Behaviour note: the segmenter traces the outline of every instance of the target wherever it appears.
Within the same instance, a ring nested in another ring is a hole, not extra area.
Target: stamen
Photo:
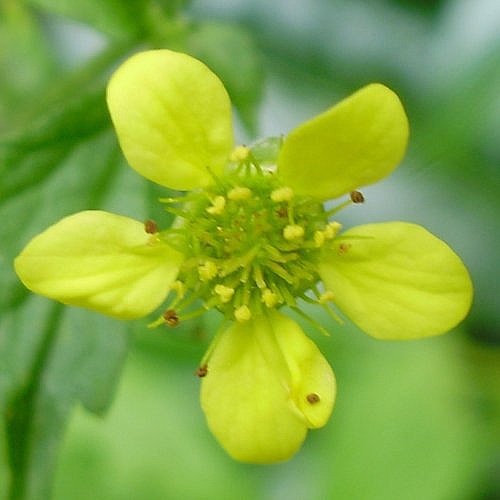
[[[287,240],[294,240],[302,238],[304,235],[304,228],[301,226],[294,224],[292,225],[287,225],[283,230],[283,237]]]
[[[249,198],[252,194],[251,190],[249,188],[243,187],[235,187],[228,192],[227,196],[230,200],[237,201],[245,200]]]
[[[293,190],[289,187],[282,187],[272,191],[270,196],[272,200],[272,201],[277,202],[290,201],[294,195]]]
[[[228,287],[224,285],[220,284],[219,284],[215,286],[214,290],[217,295],[219,295],[222,303],[226,303],[230,301],[234,294],[234,288]]]
[[[207,303],[200,308],[182,315],[179,318],[179,320],[186,320],[195,318],[205,313],[206,313],[206,311],[212,307],[212,304]]]
[[[208,281],[214,278],[217,274],[218,270],[216,264],[212,261],[206,261],[205,263],[200,265],[198,268],[198,273],[201,281]]]
[[[177,280],[171,285],[171,289],[176,292],[177,295],[180,300],[184,297],[186,291],[186,287],[184,283],[178,280]]]
[[[330,301],[333,301],[335,296],[334,295],[332,291],[326,291],[319,296],[319,303],[321,304],[325,304]]]
[[[250,150],[247,146],[243,145],[239,145],[234,148],[230,156],[230,160],[234,162],[241,162],[247,159],[249,155],[250,151]]]
[[[152,222],[146,221],[145,230],[186,254],[179,276],[181,280],[172,285],[173,296],[167,313],[154,323],[173,325],[177,321],[199,316],[208,309],[216,307],[224,316],[226,321],[247,321],[269,309],[286,305],[297,311],[306,290],[314,289],[314,284],[318,279],[317,260],[322,247],[328,244],[333,251],[344,252],[348,247],[342,236],[336,239],[342,226],[337,222],[328,222],[328,213],[317,200],[295,194],[291,188],[279,185],[279,179],[266,171],[259,175],[257,164],[247,146],[239,146],[233,153],[232,171],[223,179],[217,179],[212,188],[193,191],[190,199],[165,198],[166,208],[186,218],[185,223],[160,232]],[[319,292],[314,299],[303,299],[327,309],[327,301],[332,298],[326,291],[321,298]],[[329,334],[319,324],[306,315],[300,314],[325,334]],[[354,203],[352,198],[329,212],[334,212],[347,205]],[[200,368],[208,363],[205,358],[200,364]],[[193,307],[193,302],[198,299],[202,302]],[[327,312],[338,319],[333,311]]]
[[[311,393],[306,396],[306,400],[311,404],[315,404],[319,402],[320,400],[320,398],[318,394],[314,393]]]
[[[340,223],[333,221],[335,222],[329,222],[324,231],[325,237],[327,239],[333,239],[336,235],[342,228],[343,227]]]
[[[226,203],[226,199],[222,196],[217,196],[213,199],[212,203],[212,206],[206,208],[206,210],[209,214],[214,215],[220,215],[223,213]]]
[[[303,311],[296,307],[294,307],[290,308],[300,316],[306,320],[319,331],[324,335],[326,336],[330,336],[330,334],[326,329],[307,314],[303,312]]]
[[[236,319],[240,322],[244,322],[247,321],[251,319],[251,312],[247,305],[242,305],[235,310],[234,315]]]
[[[277,210],[276,211],[276,215],[281,218],[288,218],[288,209],[285,207],[281,207]]]
[[[247,282],[252,269],[250,265],[246,265],[241,273],[240,280],[241,282],[246,284]]]
[[[357,204],[362,203],[365,201],[363,194],[359,191],[353,191],[350,193],[350,197],[353,203]]]
[[[158,233],[158,229],[157,224],[154,220],[149,219],[144,222],[144,224],[145,232],[149,234],[154,234]]]
[[[253,272],[254,270],[254,280],[258,287],[258,288],[262,289],[266,288],[266,284],[263,277],[262,271],[259,265],[254,265]]]
[[[329,210],[324,212],[321,217],[328,217],[337,213],[343,209],[344,208],[352,204],[353,203],[351,199],[348,200],[333,208]]]
[[[216,347],[221,339],[222,335],[226,328],[227,322],[229,319],[227,313],[226,315],[216,332],[211,342],[200,363],[200,366],[207,366],[210,358]]]
[[[284,298],[285,302],[289,307],[293,307],[296,306],[296,302],[294,297],[283,282],[279,282],[277,285],[280,291],[283,298]]]
[[[278,303],[278,299],[277,295],[270,290],[266,288],[262,293],[262,296],[261,300],[268,308],[272,308]]]
[[[338,247],[338,254],[340,255],[344,255],[349,249],[353,245],[346,243],[340,243]]]
[[[289,274],[287,270],[283,267],[275,262],[271,261],[269,261],[265,263],[266,267],[269,269],[275,274],[280,277],[284,280],[289,284],[291,285],[295,284],[295,280],[293,276]]]
[[[322,305],[322,306],[325,311],[333,320],[337,321],[340,325],[344,325],[344,322],[342,318],[334,311],[332,310],[333,309],[326,304]]]
[[[325,239],[325,235],[323,231],[316,230],[314,234],[314,240],[316,247],[321,247],[324,243]]]
[[[208,373],[208,367],[205,363],[204,365],[201,365],[194,373],[197,377],[201,378],[205,377]]]
[[[172,309],[169,309],[163,313],[163,320],[164,318],[166,324],[171,327],[175,327],[179,324],[180,320],[178,316],[176,311]]]
[[[281,304],[284,302],[284,298],[279,288],[274,281],[270,281],[270,286],[272,290],[276,295],[279,303]]]
[[[165,321],[162,314],[162,316],[161,316],[152,322],[147,325],[147,328],[153,329],[165,323]]]

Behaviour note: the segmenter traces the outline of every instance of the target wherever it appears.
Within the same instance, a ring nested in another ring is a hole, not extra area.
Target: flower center
[[[194,191],[183,197],[161,199],[167,210],[178,216],[172,228],[159,233],[159,237],[186,256],[176,284],[177,298],[168,308],[178,311],[197,299],[204,303],[201,312],[215,307],[229,319],[246,321],[263,309],[285,306],[296,307],[296,298],[303,298],[306,291],[314,287],[318,280],[316,264],[323,245],[334,238],[341,225],[335,222],[328,222],[328,214],[321,203],[309,197],[296,196],[290,188],[283,185],[274,171],[261,168],[259,164],[241,155],[232,171],[222,179],[214,179],[214,184],[206,189]],[[181,318],[193,317],[197,312],[182,314]]]

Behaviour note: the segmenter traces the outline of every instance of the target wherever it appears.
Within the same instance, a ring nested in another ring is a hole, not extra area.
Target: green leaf
[[[102,412],[112,396],[126,348],[127,332],[125,324],[94,316],[84,311],[69,309],[28,293],[22,288],[12,270],[11,262],[22,245],[35,233],[61,216],[73,211],[100,203],[116,175],[116,168],[119,157],[115,139],[109,131],[74,148],[63,162],[42,182],[13,196],[0,205],[0,215],[6,222],[0,230],[0,236],[5,243],[0,253],[3,311],[0,321],[0,414],[5,415],[8,441],[7,458],[12,476],[11,493],[16,498],[47,498],[59,443],[62,436],[65,422],[74,403],[80,399],[90,410]]]
[[[84,69],[78,78],[72,77],[58,86],[61,93],[39,99],[47,104],[31,112],[32,119],[24,126],[13,131],[1,141],[0,218],[4,221],[0,228],[0,280],[2,284],[0,295],[0,467],[1,481],[0,494],[9,494],[11,498],[28,499],[48,498],[59,445],[70,412],[77,400],[93,412],[102,413],[110,403],[117,382],[128,343],[128,325],[81,310],[68,308],[29,293],[20,284],[12,269],[12,261],[29,239],[55,221],[73,212],[90,208],[113,208],[123,213],[135,208],[134,217],[145,217],[146,209],[137,200],[142,198],[144,186],[143,180],[126,169],[105,107],[102,73],[116,58],[116,51],[88,71]]]
[[[135,37],[142,33],[144,29],[144,11],[149,2],[138,0],[129,0],[125,1],[117,0],[87,0],[83,1],[63,0],[28,0],[29,4],[50,13],[62,16],[88,24],[100,31],[116,39],[121,39]]]
[[[78,143],[109,125],[109,119],[103,106],[105,92],[101,89],[79,96],[77,100],[63,103],[41,116],[27,129],[0,142],[0,173],[2,180],[0,187],[0,196],[3,201],[40,182],[50,175]]]
[[[40,88],[57,75],[58,69],[47,42],[43,37],[38,22],[25,7],[21,2],[4,1],[0,3],[0,45],[2,49],[0,53],[0,66],[2,70],[2,76],[0,80],[0,130],[8,126],[12,126],[11,116],[24,102],[37,94]]]
[[[0,477],[3,479],[0,483],[0,499],[7,498],[8,492],[8,487],[11,479],[10,472],[8,465],[7,448],[7,441],[5,428],[3,424],[0,427]]]
[[[127,326],[123,324],[117,326],[109,319],[49,302],[39,297],[31,297],[22,307],[7,314],[3,320],[2,336],[6,337],[6,345],[2,350],[2,363],[10,383],[4,402],[6,416],[7,454],[12,476],[10,494],[12,498],[36,499],[49,497],[53,470],[55,466],[59,442],[63,435],[66,421],[75,402],[81,400],[88,409],[100,413],[106,409],[110,402],[127,348]],[[34,316],[41,320],[38,328],[29,328]],[[36,308],[45,314],[41,317],[32,309]]]
[[[112,46],[80,69],[63,80],[50,87],[46,93],[37,96],[37,100],[19,111],[18,115],[11,115],[12,125],[9,133],[0,138],[0,199],[3,204],[11,196],[18,196],[27,188],[44,180],[86,139],[109,127],[111,123],[105,103],[105,81],[111,66],[132,46],[127,43]]]
[[[244,124],[252,134],[255,134],[257,125],[257,112],[263,89],[263,70],[259,52],[251,36],[241,28],[230,25],[210,23],[205,23],[195,27],[186,39],[186,50],[192,55],[198,58],[209,66],[222,80]]]

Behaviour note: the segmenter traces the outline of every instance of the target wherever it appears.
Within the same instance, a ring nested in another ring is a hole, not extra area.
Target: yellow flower
[[[130,319],[147,315],[162,303],[170,291],[175,295],[165,312],[151,325],[174,324],[216,307],[225,318],[197,372],[202,379],[201,403],[211,430],[229,454],[240,461],[266,463],[289,459],[299,448],[309,429],[321,427],[328,421],[335,399],[336,385],[332,369],[318,349],[295,322],[279,311],[285,305],[308,318],[299,308],[300,301],[314,302],[336,316],[332,303],[368,334],[381,339],[412,339],[444,333],[461,321],[469,310],[472,294],[471,280],[459,257],[443,242],[420,226],[401,222],[362,225],[340,233],[341,224],[329,218],[345,206],[364,199],[355,189],[377,182],[395,169],[406,149],[408,130],[406,114],[396,94],[382,84],[370,84],[288,134],[277,154],[258,161],[251,147],[233,147],[230,101],[221,82],[205,65],[189,56],[163,49],[135,54],[116,71],[108,86],[107,101],[122,149],[130,165],[143,176],[170,189],[193,190],[185,197],[161,199],[168,209],[183,218],[172,228],[161,229],[161,225],[148,220],[146,226],[132,219],[99,211],[85,211],[65,218],[31,240],[14,262],[19,277],[29,289],[67,304],[86,307],[117,318]],[[352,193],[350,199],[327,211],[323,201]],[[201,309],[189,309],[197,298],[203,302]],[[324,282],[324,294],[316,285]]]

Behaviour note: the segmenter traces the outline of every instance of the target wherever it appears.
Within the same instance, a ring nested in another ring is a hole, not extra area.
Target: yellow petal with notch
[[[335,380],[332,370],[314,343],[306,336],[295,322],[275,311],[271,311],[265,316],[258,316],[245,323],[235,323],[223,333],[209,361],[207,375],[202,381],[201,402],[210,428],[221,444],[232,457],[243,462],[258,463],[271,463],[287,460],[299,449],[306,435],[307,429],[319,427],[325,424],[331,413],[335,396]]]
[[[163,49],[139,52],[123,63],[113,75],[107,87],[107,102],[122,150],[129,164],[143,176],[159,184],[173,189],[188,190],[205,186],[213,181],[208,169],[217,175],[221,175],[233,145],[233,138],[230,100],[222,83],[203,63],[187,55]]]
[[[153,236],[146,233],[142,223],[129,218],[101,211],[84,211],[64,218],[32,239],[15,260],[15,270],[25,286],[35,292],[66,304],[88,308],[119,319],[132,319],[146,315],[160,305],[165,298],[177,274],[183,258],[181,254],[164,244],[154,240]]]
[[[473,288],[468,272],[461,260],[448,245],[419,225],[401,222],[389,222],[355,227],[343,233],[335,242],[335,248],[325,255],[319,266],[319,273],[327,289],[333,293],[334,301],[345,314],[365,332],[379,339],[412,339],[445,333],[459,323],[467,314],[471,305]]]
[[[388,175],[397,167],[405,152],[409,133],[408,122],[404,109],[398,97],[392,90],[381,84],[374,83],[362,88],[327,111],[297,127],[286,137],[278,158],[278,170],[286,185],[292,187],[296,193],[315,197],[324,200],[338,197],[357,188],[377,182]]]

